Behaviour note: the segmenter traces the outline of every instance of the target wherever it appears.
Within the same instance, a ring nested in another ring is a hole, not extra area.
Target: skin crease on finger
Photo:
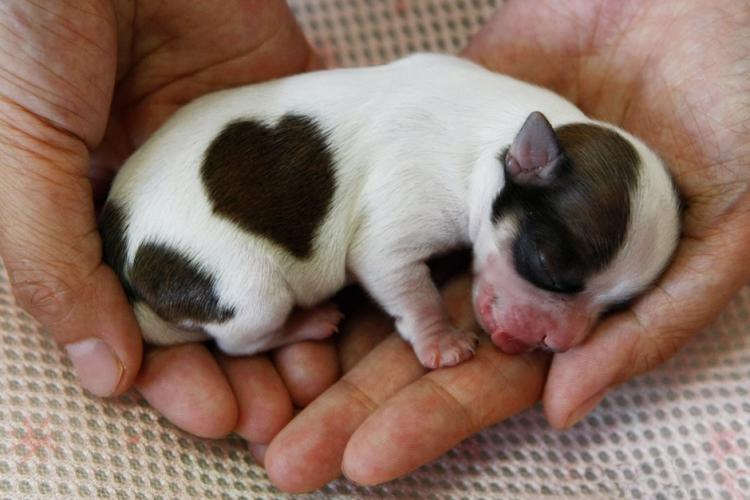
[[[120,382],[114,394],[127,390],[137,374],[141,357],[141,344],[135,321],[113,273],[102,264],[91,190],[86,178],[90,149],[93,169],[111,170],[170,113],[189,100],[207,91],[303,71],[316,65],[316,59],[284,1],[238,1],[209,4],[182,1],[146,2],[87,0],[83,2],[50,5],[24,2],[7,2],[0,6],[0,46],[16,46],[19,38],[33,43],[22,44],[28,55],[19,63],[10,52],[0,53],[0,67],[5,71],[0,104],[0,129],[7,168],[0,181],[3,200],[21,199],[0,208],[0,248],[13,283],[30,284],[17,293],[22,304],[41,304],[34,311],[60,341],[74,340],[82,333],[106,324],[103,336],[121,361]],[[190,433],[215,436],[231,430],[238,408],[247,407],[248,401],[238,401],[207,349],[201,346],[162,351],[148,358],[139,383],[151,405]],[[212,405],[194,404],[204,392],[212,395]],[[191,366],[190,385],[180,375],[181,366]],[[100,189],[107,184],[106,174],[98,176]]]
[[[220,364],[231,385],[238,404],[238,414],[235,432],[251,443],[268,443],[291,419],[293,415],[292,401],[283,381],[266,355],[259,355],[248,358],[241,358],[219,355]]]
[[[636,2],[567,2],[564,8],[554,2],[539,2],[531,9],[526,2],[511,1],[490,21],[466,52],[491,68],[549,86],[569,97],[590,115],[622,125],[654,146],[671,166],[687,203],[683,241],[671,268],[656,287],[629,310],[606,320],[582,346],[554,358],[544,397],[545,410],[552,425],[566,428],[586,414],[585,402],[601,390],[659,365],[715,318],[738,289],[750,279],[746,250],[750,244],[750,170],[750,79],[750,6],[741,2],[661,2],[644,0]],[[545,65],[534,64],[533,53],[545,54]]]

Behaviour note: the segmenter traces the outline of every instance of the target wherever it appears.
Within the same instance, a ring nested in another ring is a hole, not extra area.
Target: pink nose
[[[516,354],[538,348],[553,352],[562,352],[570,348],[586,327],[587,323],[586,316],[572,311],[561,311],[555,313],[527,305],[516,305],[504,315],[500,314],[495,320],[491,332],[491,339],[500,349],[509,354]]]

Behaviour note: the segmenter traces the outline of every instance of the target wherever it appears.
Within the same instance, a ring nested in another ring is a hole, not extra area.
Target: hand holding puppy
[[[0,99],[0,134],[3,138],[6,170],[0,181],[0,249],[19,300],[64,344],[79,344],[78,353],[116,354],[114,372],[90,365],[83,382],[98,394],[118,394],[134,382],[140,361],[140,338],[123,294],[110,270],[101,265],[91,192],[86,177],[90,149],[98,165],[116,165],[175,108],[203,92],[305,69],[310,53],[286,9],[277,1],[263,15],[239,16],[235,5],[205,13],[168,3],[155,15],[180,36],[153,52],[167,33],[156,30],[163,22],[140,25],[120,3],[90,2],[91,16],[65,15],[11,2],[9,19],[54,20],[55,14],[77,25],[29,38],[46,61],[0,59],[0,65],[10,76]],[[608,387],[656,365],[712,319],[749,276],[746,249],[750,244],[748,148],[748,91],[744,77],[750,49],[739,31],[748,24],[747,8],[728,0],[723,10],[710,1],[695,0],[674,15],[674,4],[643,1],[622,6],[601,2],[574,2],[561,7],[554,2],[508,2],[475,40],[467,54],[493,69],[546,85],[569,97],[590,115],[620,124],[648,141],[672,166],[688,201],[685,235],[678,258],[658,288],[628,311],[609,319],[580,349],[554,357],[544,396],[546,412],[556,426],[570,425],[592,408]],[[398,476],[432,459],[468,435],[532,404],[541,394],[547,359],[538,354],[509,359],[490,345],[481,346],[473,363],[425,375],[405,343],[390,337],[363,359],[361,353],[372,348],[388,324],[373,314],[361,316],[341,343],[341,361],[349,375],[280,433],[266,457],[270,475],[281,486],[299,491],[320,486],[343,471],[354,480],[372,483]],[[265,400],[276,414],[266,420],[283,423],[292,412],[288,394],[271,362],[264,357],[223,361],[224,374],[204,347],[188,346],[157,351],[146,358],[138,385],[152,404],[178,425],[195,434],[218,436],[234,428],[254,442],[264,442],[278,430],[251,428],[248,411],[267,387]],[[329,378],[334,353],[325,346],[315,356],[290,346],[275,357],[296,402],[306,402],[304,385]],[[697,61],[689,48],[699,43],[706,56]],[[5,32],[25,37],[18,22]],[[253,19],[268,30],[247,30]],[[103,46],[86,45],[84,39],[105,40]],[[109,114],[112,85],[116,85],[113,112]],[[208,46],[212,49],[200,58],[198,48]],[[133,36],[137,54],[127,52]],[[454,308],[464,300],[448,297]],[[295,373],[282,367],[305,366]],[[246,421],[237,423],[238,406]],[[162,80],[165,67],[175,70]],[[92,91],[89,82],[102,82]]]
[[[44,5],[12,0],[0,6],[0,132],[2,167],[0,178],[0,248],[16,299],[66,347],[84,387],[100,397],[120,394],[135,384],[152,405],[178,426],[197,435],[219,437],[234,430],[251,440],[267,442],[292,415],[292,398],[298,404],[312,398],[338,375],[332,346],[301,344],[277,353],[277,369],[267,356],[218,361],[204,346],[192,345],[149,351],[142,359],[141,336],[131,309],[113,272],[101,262],[101,242],[96,227],[94,198],[102,202],[111,172],[175,110],[197,96],[211,91],[303,71],[318,64],[284,1],[194,2],[138,2],[99,0]],[[251,418],[258,398],[271,403],[261,418]],[[301,377],[298,370],[300,364],[308,369]]]
[[[594,407],[608,389],[665,361],[717,316],[737,290],[750,280],[750,134],[750,86],[744,76],[750,69],[750,41],[740,35],[750,27],[750,7],[737,2],[713,3],[701,0],[679,3],[644,1],[625,3],[575,1],[564,6],[548,2],[530,8],[521,2],[509,2],[476,38],[465,54],[489,67],[555,89],[580,106],[589,115],[618,124],[648,142],[668,164],[685,199],[686,209],[681,246],[668,272],[647,295],[625,311],[606,320],[581,348],[554,357],[543,400],[549,421],[560,428],[574,424]],[[700,45],[700,57],[692,51]]]

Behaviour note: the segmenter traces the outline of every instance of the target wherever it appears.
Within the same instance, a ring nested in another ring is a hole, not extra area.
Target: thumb
[[[91,186],[86,177],[89,157],[86,145],[73,135],[53,127],[20,108],[0,99],[0,137],[3,171],[0,175],[0,254],[5,262],[12,289],[19,304],[38,320],[62,344],[75,367],[82,385],[96,396],[108,396],[121,393],[131,385],[140,365],[142,346],[139,329],[124,293],[113,271],[101,263],[101,242],[97,231]]]

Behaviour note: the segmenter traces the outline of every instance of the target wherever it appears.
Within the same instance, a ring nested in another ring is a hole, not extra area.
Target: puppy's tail
[[[159,345],[171,345],[208,340],[211,337],[204,332],[199,330],[191,330],[183,329],[162,319],[144,302],[135,302],[133,305],[135,314],[141,329],[144,340],[148,343]]]

